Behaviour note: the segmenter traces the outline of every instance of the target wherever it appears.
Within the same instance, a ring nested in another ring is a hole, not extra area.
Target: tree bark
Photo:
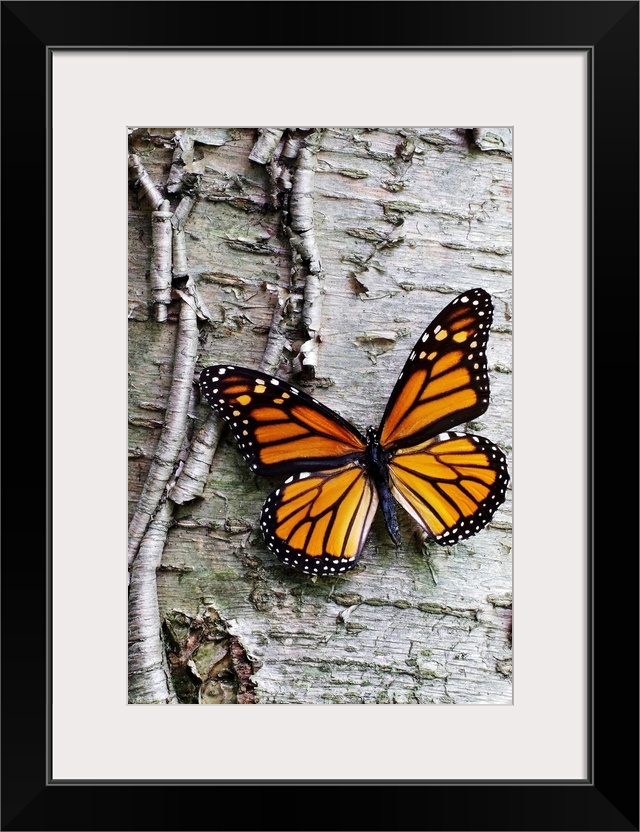
[[[458,293],[479,285],[491,293],[496,311],[488,348],[491,397],[489,410],[466,429],[490,438],[506,452],[511,470],[511,329],[512,171],[510,131],[503,128],[245,129],[135,130],[132,150],[150,179],[130,195],[129,234],[130,517],[135,518],[146,498],[172,394],[181,302],[175,278],[166,322],[156,316],[153,286],[153,212],[161,211],[143,192],[166,197],[175,194],[180,175],[199,176],[199,188],[186,221],[181,221],[181,262],[206,313],[199,316],[199,350],[194,371],[217,362],[262,369],[298,385],[361,429],[379,424],[389,394],[416,339],[435,315]],[[181,449],[166,489],[172,510],[161,515],[168,528],[156,582],[164,645],[179,702],[304,703],[511,703],[511,492],[486,529],[451,548],[424,543],[412,520],[398,508],[403,544],[396,551],[378,515],[357,568],[341,577],[314,579],[287,568],[268,552],[258,525],[263,500],[279,482],[254,476],[208,406],[200,402],[194,382]],[[147,524],[134,565],[150,532]]]

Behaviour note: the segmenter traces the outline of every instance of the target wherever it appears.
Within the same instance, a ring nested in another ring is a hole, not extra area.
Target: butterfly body
[[[480,288],[459,295],[439,313],[418,340],[391,394],[378,429],[369,427],[365,436],[341,416],[287,382],[255,370],[221,365],[205,368],[200,377],[201,395],[220,413],[229,426],[252,471],[265,476],[289,476],[264,502],[260,523],[268,548],[284,563],[308,574],[327,575],[345,572],[356,564],[379,505],[391,538],[397,546],[401,537],[394,503],[398,501],[435,542],[445,545],[470,537],[486,525],[504,499],[509,477],[503,452],[486,438],[463,433],[449,432],[450,428],[481,415],[489,405],[489,385],[485,352],[493,310],[489,294]]]
[[[367,447],[365,453],[364,465],[372,479],[377,491],[380,505],[388,532],[395,545],[399,545],[401,541],[394,500],[389,485],[389,470],[388,465],[390,457],[380,444],[377,430],[370,426],[367,431]]]

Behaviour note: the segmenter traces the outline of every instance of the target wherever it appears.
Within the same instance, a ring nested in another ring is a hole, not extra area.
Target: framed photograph
[[[595,450],[599,366],[619,366],[626,332],[606,281],[613,250],[637,259],[637,139],[622,157],[626,193],[619,192],[607,138],[621,108],[637,123],[638,3],[379,3],[368,6],[366,35],[357,27],[361,6],[314,4],[313,44],[282,33],[284,5],[181,3],[185,29],[167,44],[167,4],[73,4],[3,3],[3,47],[16,77],[4,95],[5,123],[31,124],[23,102],[41,102],[49,152],[30,165],[29,196],[11,169],[5,181],[22,206],[9,213],[10,237],[26,233],[16,220],[34,211],[31,184],[41,182],[47,243],[38,262],[47,278],[48,466],[46,589],[24,623],[19,642],[34,645],[47,685],[6,686],[3,829],[190,828],[185,801],[204,786],[261,808],[255,818],[238,817],[235,800],[219,811],[218,828],[326,828],[328,818],[308,815],[309,799],[345,796],[343,823],[354,829],[638,829],[637,684],[615,693],[610,671],[635,657],[637,552],[622,582],[609,554],[611,492],[620,488],[620,454]],[[434,457],[440,479],[429,479],[430,510],[396,470],[397,512],[388,509],[384,489],[363,486],[339,558],[331,532],[355,482],[376,481],[379,459],[393,472],[425,442],[454,442],[456,454],[471,453],[468,435],[479,437],[475,479],[444,451]],[[414,377],[438,385],[437,361],[450,362],[456,389],[431,390],[446,402],[433,418],[434,436],[402,426],[423,403],[411,394]],[[196,436],[209,440],[214,409],[232,430],[216,436],[216,467],[205,458],[200,494],[176,499]],[[334,518],[291,525],[308,480]],[[310,470],[298,469],[282,447],[281,422],[291,444],[311,425]],[[5,615],[24,622],[17,598],[17,561],[5,558]],[[126,494],[130,500],[129,575],[124,565]],[[256,704],[254,709],[199,709],[194,704]],[[633,765],[613,749],[631,736]],[[343,578],[316,573],[340,560]],[[211,15],[216,42],[199,43]],[[492,318],[488,344],[476,309]],[[463,368],[463,340],[479,376]],[[328,25],[339,12],[343,44]],[[219,32],[222,10],[237,24]],[[154,481],[153,466],[172,469]]]

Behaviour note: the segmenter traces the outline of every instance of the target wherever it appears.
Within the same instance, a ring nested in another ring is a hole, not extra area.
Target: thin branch
[[[131,573],[131,582],[129,590],[129,663],[128,667],[129,687],[129,702],[139,704],[178,704],[168,669],[161,635],[159,606],[157,588],[157,570],[160,565],[169,527],[172,521],[173,505],[166,499],[148,528]]]
[[[294,233],[290,238],[290,243],[308,265],[309,271],[313,274],[318,274],[321,269],[320,257],[314,234],[314,203],[313,194],[315,175],[316,156],[312,150],[306,147],[300,150],[293,180],[289,205],[290,217],[290,228]]]
[[[274,310],[265,348],[262,359],[259,365],[259,370],[272,375],[276,375],[281,361],[283,352],[288,343],[287,339],[281,328],[281,324],[283,319],[283,310],[286,300],[286,296],[281,287],[273,287],[277,292],[277,301]]]
[[[129,154],[129,168],[134,188],[141,191],[142,195],[147,201],[153,210],[158,210],[165,199],[152,181],[148,173],[139,158],[136,154]]]
[[[180,309],[179,327],[175,351],[174,370],[163,428],[150,470],[129,528],[129,549],[128,554],[129,564],[133,562],[146,530],[156,510],[178,458],[186,430],[189,399],[198,351],[198,336],[197,317],[194,307],[187,303],[182,303]]]
[[[188,217],[195,203],[195,193],[190,190],[182,199],[175,210],[171,222],[173,233],[173,277],[176,282],[175,290],[177,295],[193,307],[198,317],[202,320],[211,320],[211,315],[194,280],[189,273],[186,249],[186,238],[184,228]],[[181,278],[187,282],[182,286],[177,284]]]
[[[158,322],[165,322],[168,316],[167,308],[171,300],[171,221],[173,214],[169,209],[169,205],[153,182],[139,158],[136,154],[130,154],[128,158],[130,174],[134,188],[139,191],[152,208],[152,250],[151,285],[155,308],[155,317]]]
[[[168,315],[168,306],[171,301],[172,230],[171,221],[173,214],[169,209],[169,202],[164,200],[160,209],[152,213],[152,258],[151,281],[152,292],[155,305],[155,314],[157,322],[166,322]]]
[[[224,422],[212,411],[203,425],[193,438],[187,459],[174,487],[171,492],[171,500],[177,504],[183,504],[202,495],[204,491],[214,456],[224,428]]]

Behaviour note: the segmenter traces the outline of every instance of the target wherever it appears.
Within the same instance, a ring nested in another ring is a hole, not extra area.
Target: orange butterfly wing
[[[270,494],[265,502],[261,517],[261,525],[268,548],[285,564],[309,574],[332,575],[342,573],[354,567],[366,540],[379,501],[377,492],[365,468],[354,464],[350,464],[332,471],[304,472],[289,477],[283,485]]]
[[[504,453],[486,438],[459,433],[447,433],[451,427],[476,418],[486,411],[489,403],[489,385],[486,349],[494,311],[490,295],[478,287],[461,294],[439,313],[420,338],[405,365],[388,402],[378,434],[388,461],[390,489],[394,497],[436,542],[446,545],[468,537],[484,527],[504,500],[509,477]]]
[[[509,477],[504,454],[498,447],[483,437],[460,433],[444,433],[417,446],[398,451],[389,462],[391,492],[396,499],[430,536],[443,545],[453,544],[476,533],[490,521],[498,507],[504,502]]]
[[[272,376],[248,369],[220,365],[205,368],[200,375],[200,387],[203,398],[220,413],[231,429],[240,449],[254,472],[263,475],[275,475],[338,468],[365,452],[366,442],[357,430],[338,415],[303,392]]]
[[[493,315],[493,307],[490,296],[486,291],[476,288],[460,295],[439,313],[420,338],[406,363],[390,397],[379,430],[380,444],[389,451],[418,444],[422,441],[479,416],[486,411],[489,401],[489,384],[487,371],[486,348]]]
[[[473,289],[456,297],[426,329],[410,355],[389,399],[379,430],[370,429],[369,444],[355,428],[333,411],[285,382],[258,371],[221,365],[205,368],[200,377],[201,394],[227,421],[245,458],[256,473],[266,475],[290,475],[284,484],[269,495],[262,510],[261,525],[267,545],[281,561],[303,572],[324,575],[342,573],[355,566],[381,499],[391,537],[398,528],[389,492],[435,541],[445,545],[470,536],[486,525],[504,499],[509,477],[503,452],[486,438],[445,431],[484,413],[490,401],[486,349],[493,313],[490,295],[482,289]]]

